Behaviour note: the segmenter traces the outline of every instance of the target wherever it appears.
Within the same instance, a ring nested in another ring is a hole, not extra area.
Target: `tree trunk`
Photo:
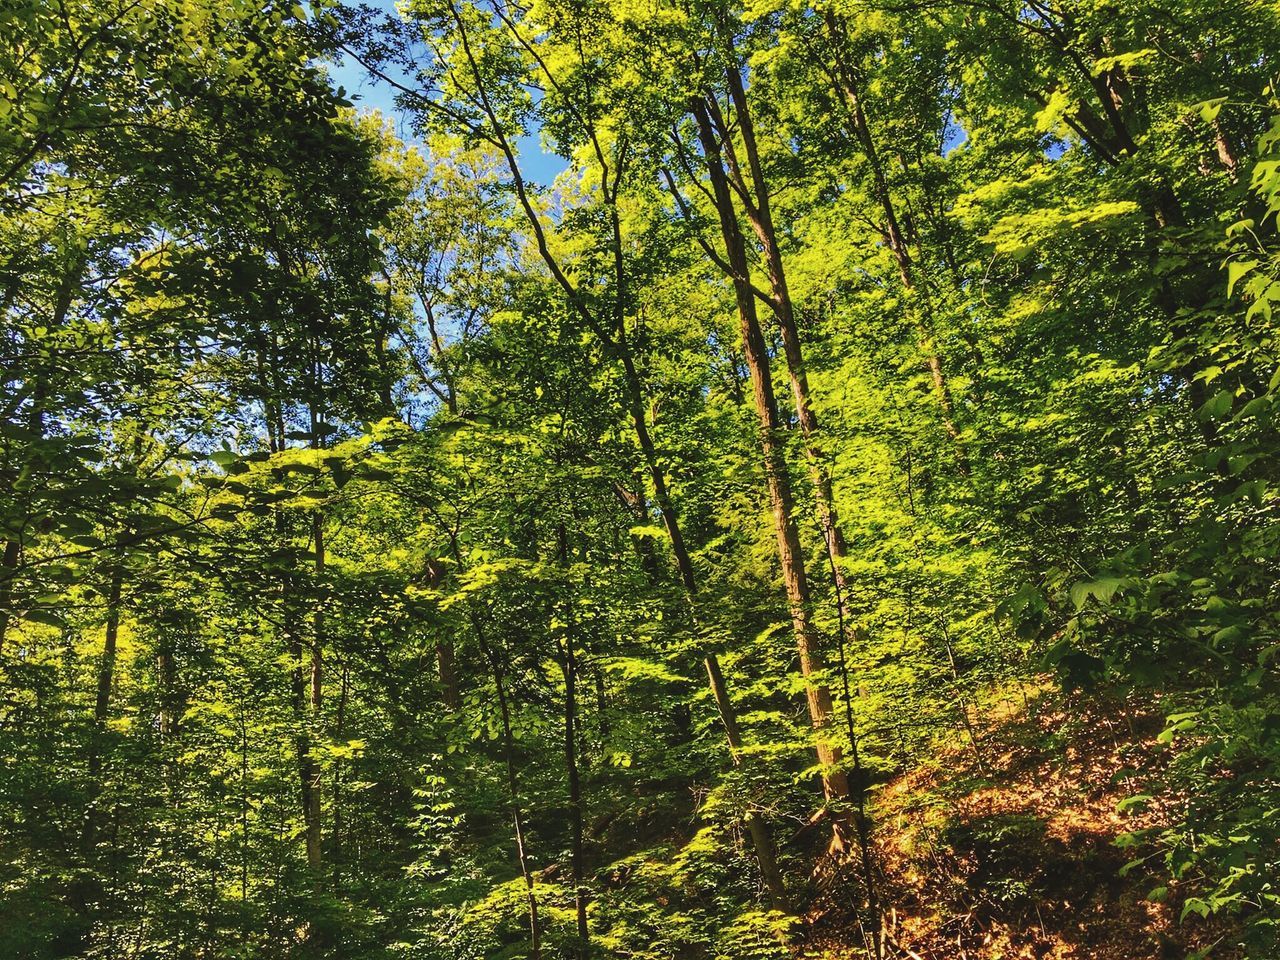
[[[104,645],[97,672],[95,701],[88,759],[89,804],[82,835],[82,848],[86,855],[91,855],[97,839],[99,819],[95,805],[101,790],[102,757],[114,683],[123,578],[123,569],[120,557],[116,556],[113,561],[108,588]]]
[[[302,661],[304,653],[300,638],[294,642],[299,660],[296,670],[295,699],[300,722],[304,727],[299,742],[300,777],[305,827],[305,842],[307,861],[317,885],[320,879],[323,859],[322,844],[322,785],[319,767],[311,753],[311,729],[315,728],[323,704],[323,614],[318,600],[313,615],[312,634],[306,667]],[[325,568],[324,518],[320,510],[314,510],[311,515],[316,589],[320,590]],[[313,408],[310,415],[312,448],[317,449],[320,444],[318,429],[320,421]]]
[[[343,765],[341,759],[334,762],[332,794],[332,829],[330,845],[332,856],[332,873],[334,888],[338,889],[340,884],[343,848],[342,836],[344,821],[341,788],[343,772]],[[345,741],[346,725],[346,715],[350,692],[349,675],[349,665],[343,660],[340,675],[339,696],[335,721],[335,739],[340,742]]]
[[[524,882],[530,930],[530,960],[541,960],[540,934],[540,921],[533,876],[529,866],[524,831],[518,782],[514,756],[515,747],[504,680],[504,672],[500,662],[481,637],[481,643],[489,659],[500,709],[503,731],[504,757],[519,869]]]
[[[561,647],[560,664],[565,685],[564,747],[571,832],[571,869],[573,881],[578,944],[577,951],[580,960],[587,960],[590,953],[590,938],[587,913],[587,892],[585,884],[584,844],[583,833],[583,809],[577,751],[577,727],[578,723],[576,689],[578,674],[573,638],[567,636]]]
[[[460,708],[461,704],[454,647],[448,639],[440,639],[435,646],[443,706],[450,712],[455,712]]]
[[[6,539],[0,563],[0,653],[2,653],[11,617],[11,609],[13,601],[13,583],[17,575],[21,553],[21,545],[18,539]]]
[[[791,515],[793,505],[767,351],[757,318],[754,295],[750,287],[748,262],[711,117],[705,102],[695,98],[692,106],[709,172],[728,264],[731,270],[739,315],[745,356],[750,372],[760,431],[762,461],[773,514],[778,551],[802,673],[806,680],[806,696],[811,722],[818,735],[816,750],[823,769],[823,789],[829,800],[848,796],[848,778],[839,768],[840,750],[823,735],[832,716],[832,700],[827,686],[813,675],[824,669],[816,631],[810,619],[808,583],[797,530]]]
[[[3,651],[9,626],[11,622],[14,599],[14,583],[17,577],[23,553],[22,535],[20,531],[13,539],[6,538],[3,553],[0,557],[0,655]],[[62,279],[50,319],[50,328],[56,330],[64,326],[85,269],[85,259],[82,255],[76,259]],[[48,386],[44,371],[35,375],[26,427],[34,436],[43,437],[45,396]]]
[[[117,557],[112,569],[107,600],[107,614],[103,653],[98,668],[94,716],[95,729],[99,734],[105,729],[109,714],[113,686],[120,616],[120,605],[123,582],[123,569]],[[100,755],[96,748],[91,756],[90,765],[91,775],[96,775],[100,767]]]
[[[647,502],[643,494],[643,479],[637,469],[634,476],[634,490],[630,490],[619,484],[615,484],[615,491],[619,499],[632,515],[638,525],[648,524],[651,519],[648,513]],[[653,583],[659,582],[660,567],[655,549],[654,539],[650,536],[638,534],[632,534],[632,541],[642,567]],[[682,583],[685,576],[680,573]]]
[[[724,727],[732,761],[736,767],[745,763],[735,709],[716,652],[706,649],[702,654],[710,691]],[[777,867],[774,843],[770,826],[758,815],[748,812],[743,819],[748,828],[764,884],[772,903],[778,907],[786,906],[786,897],[781,875]],[[678,517],[673,508],[668,511],[660,509],[666,528],[674,543],[679,542],[682,548],[673,551],[678,571],[690,605],[690,614],[697,629],[697,599],[698,591],[696,575],[680,534]],[[662,477],[651,442],[646,458],[652,476]],[[642,515],[647,514],[641,494],[637,494],[637,505]],[[647,429],[643,435],[648,440]]]
[[[319,773],[311,751],[310,722],[313,702],[318,706],[320,694],[321,666],[316,657],[318,648],[313,642],[311,650],[305,649],[300,625],[295,618],[294,576],[286,572],[281,579],[279,592],[282,629],[293,666],[290,671],[290,688],[292,711],[296,728],[295,739],[300,804],[303,816],[305,857],[317,885],[322,862],[320,819]],[[273,335],[268,367],[264,341],[260,343],[258,372],[263,390],[269,448],[273,454],[286,448],[285,424],[281,405],[275,398],[280,395],[278,390],[269,389],[267,376],[275,373],[279,347]],[[284,514],[277,508],[275,512],[275,528],[277,537],[282,543],[287,535]],[[322,567],[323,533],[313,514],[313,539],[318,532],[322,541],[316,543],[316,562]],[[312,435],[315,436],[315,418],[312,414]]]
[[[438,676],[443,706],[452,713],[461,707],[461,699],[454,647],[449,637],[440,634],[435,643]],[[446,569],[444,565],[435,559],[427,559],[425,577],[428,585],[433,588],[438,588],[445,578]]]
[[[489,663],[493,674],[503,728],[504,756],[518,863],[525,886],[530,928],[530,960],[541,960],[541,927],[532,871],[530,867],[515,760],[515,740],[511,726],[509,705],[502,662],[487,641],[485,633],[471,601],[466,601],[467,616],[481,649]],[[456,537],[450,534],[451,552],[460,570],[464,567],[461,551]],[[440,575],[433,574],[436,583]]]
[[[739,177],[739,196],[746,198],[749,187],[754,187],[755,204],[743,203],[748,218],[763,248],[773,307],[781,335],[793,399],[805,444],[806,456],[817,507],[819,526],[830,561],[830,568],[841,616],[847,624],[853,621],[847,605],[848,591],[842,564],[845,553],[845,542],[839,526],[830,473],[819,443],[819,422],[812,406],[800,337],[772,215],[769,191],[763,172],[751,114],[740,74],[730,68],[726,74],[748,162],[752,184]],[[729,143],[729,133],[725,124],[717,124],[721,142]]]
[[[175,683],[175,667],[173,651],[166,637],[157,653],[156,662],[160,685],[160,703],[158,713],[158,724],[162,737],[169,737],[176,731],[177,721],[177,709]]]
[[[308,729],[309,723],[307,668],[304,663],[305,649],[300,639],[295,633],[290,642],[290,653],[296,664],[292,672],[292,684],[295,721],[299,728],[296,737],[296,746],[301,804],[304,818],[304,838],[307,864],[312,871],[318,873],[322,864],[320,819],[319,773],[311,751],[311,737]]]
[[[764,885],[771,901],[778,906],[786,904],[786,895],[781,874],[777,864],[774,844],[771,832],[764,821],[755,811],[747,810],[744,814],[744,822],[755,850]],[[717,657],[709,654],[704,660],[711,690],[729,743],[734,765],[743,766],[742,742],[734,708],[729,698]]]

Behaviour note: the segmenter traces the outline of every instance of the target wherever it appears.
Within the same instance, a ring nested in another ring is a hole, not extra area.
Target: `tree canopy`
[[[1144,956],[1274,958],[1280,950],[1280,524],[1280,351],[1272,305],[1280,304],[1280,16],[1264,0],[861,0],[641,3],[630,0],[407,0],[397,8],[227,0],[17,0],[0,15],[0,955],[18,958],[698,958],[1042,956],[992,939],[1027,916],[1065,926],[1118,924],[1124,895],[1171,919]],[[976,826],[918,783],[970,769],[966,792],[1022,789],[1003,737],[1014,715],[1031,718],[1037,754],[1062,769],[1079,757],[1067,731],[1105,723],[1119,759],[1071,785],[1084,804],[1118,791],[1106,839],[1125,865],[1091,861],[1096,886],[1140,883],[1089,918],[1022,881],[1006,855],[1027,818]],[[394,95],[396,117],[358,108],[331,78],[339,61]],[[927,903],[903,885],[925,869],[968,881]],[[905,842],[903,810],[933,816],[928,851]],[[945,948],[914,945],[908,916],[947,930]]]

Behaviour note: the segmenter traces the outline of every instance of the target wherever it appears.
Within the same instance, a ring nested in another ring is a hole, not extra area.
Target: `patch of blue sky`
[[[949,117],[943,130],[942,151],[943,156],[949,155],[954,150],[964,145],[968,140],[968,135],[963,126]]]
[[[942,146],[941,153],[946,156],[968,142],[968,135],[964,127],[952,118],[948,118],[943,131]],[[1043,139],[1042,153],[1048,160],[1058,160],[1070,149],[1071,144],[1068,140],[1054,136],[1049,136]]]
[[[346,96],[359,111],[378,111],[391,121],[396,134],[402,141],[424,149],[414,118],[411,113],[401,108],[397,102],[398,91],[390,84],[374,76],[362,65],[351,57],[339,55],[334,61],[326,65],[332,86],[343,89]],[[534,129],[517,140],[516,145],[519,155],[522,173],[530,180],[548,186],[569,165],[562,157],[545,149],[538,130]],[[377,5],[391,11],[394,5],[384,2]]]

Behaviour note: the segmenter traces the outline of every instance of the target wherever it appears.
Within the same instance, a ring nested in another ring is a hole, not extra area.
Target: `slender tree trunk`
[[[503,727],[504,755],[518,864],[525,887],[530,927],[530,960],[541,960],[541,927],[534,878],[529,862],[528,847],[525,833],[515,757],[515,742],[510,719],[510,708],[502,662],[489,644],[480,620],[469,601],[466,607],[468,617],[481,649],[489,663],[494,677]],[[463,558],[456,537],[450,535],[450,548],[459,569],[463,568]]]
[[[794,404],[804,440],[807,462],[814,491],[820,529],[830,561],[830,568],[842,620],[852,623],[852,616],[846,605],[849,594],[842,564],[846,550],[835,504],[831,478],[824,454],[820,448],[818,419],[812,405],[798,326],[785,274],[783,259],[772,216],[770,196],[761,161],[752,117],[740,74],[731,68],[726,73],[751,177],[751,185],[739,176],[738,189],[747,217],[763,248],[772,297],[771,303],[779,326]],[[726,125],[717,123],[720,140],[727,145],[731,142]],[[753,186],[754,204],[745,200]]]
[[[20,532],[5,540],[3,553],[0,557],[0,654],[2,654],[13,612],[14,594],[14,584],[19,572],[22,555],[22,536]],[[29,431],[39,436],[43,436],[43,385],[38,380],[31,399],[32,406],[27,419]]]
[[[176,687],[174,654],[167,637],[162,643],[156,657],[156,662],[160,685],[160,703],[158,713],[159,729],[162,737],[170,737],[176,730]]]
[[[442,702],[447,710],[454,712],[461,707],[461,698],[454,646],[449,636],[439,635],[435,643],[435,650]],[[428,559],[426,566],[425,576],[429,587],[436,588],[442,583],[446,571],[444,565],[434,559]]]
[[[515,745],[511,726],[510,713],[501,663],[485,642],[481,640],[490,663],[499,705],[503,731],[504,754],[509,796],[519,869],[524,882],[530,931],[530,960],[541,960],[541,935],[539,913],[533,877],[528,860],[522,815],[522,809],[515,760]]]
[[[573,880],[578,943],[577,952],[581,960],[590,956],[590,937],[587,912],[587,890],[585,884],[584,839],[583,822],[584,818],[579,767],[577,756],[577,735],[578,717],[576,692],[578,673],[573,637],[568,636],[561,646],[560,664],[565,686],[564,743],[571,836],[571,870]]]
[[[319,703],[321,671],[315,656],[316,648],[305,650],[302,635],[303,629],[295,618],[294,577],[287,572],[281,579],[279,589],[282,630],[293,665],[290,671],[290,689],[293,717],[296,725],[295,742],[300,804],[303,816],[305,857],[317,885],[322,862],[318,768],[311,751],[310,719],[312,702]],[[271,380],[276,378],[279,347],[273,334],[268,355],[266,336],[259,339],[258,374],[263,392],[269,449],[273,454],[286,449],[284,414],[278,398],[282,393]],[[277,538],[282,544],[287,536],[284,513],[277,508],[275,514],[275,529]],[[322,568],[322,543],[317,543],[316,559]],[[312,437],[316,437],[314,412],[312,418]],[[318,530],[313,525],[313,538]]]
[[[755,811],[746,810],[743,820],[755,850],[763,882],[770,899],[776,905],[786,904],[786,895],[781,873],[777,864],[773,838],[766,822]],[[741,735],[733,705],[729,700],[727,691],[717,658],[709,655],[704,660],[711,690],[729,743],[734,764],[739,767],[744,764]]]
[[[591,670],[596,701],[596,710],[598,717],[598,733],[602,744],[607,743],[611,733],[611,725],[609,714],[608,691],[604,671],[597,663]]]
[[[296,664],[292,671],[292,685],[295,720],[299,727],[296,739],[296,747],[301,804],[304,818],[304,838],[307,864],[312,871],[317,872],[321,869],[322,861],[320,821],[318,814],[320,804],[318,768],[311,751],[311,737],[309,731],[308,685],[307,676],[309,672],[304,662],[306,651],[300,637],[295,632],[290,640],[290,653]]]
[[[112,569],[107,600],[107,613],[103,652],[98,668],[94,716],[94,726],[99,733],[105,729],[109,714],[115,674],[115,666],[120,618],[120,606],[123,584],[123,569],[118,557]],[[100,753],[95,748],[90,761],[90,772],[95,776],[100,768]]]
[[[757,317],[754,296],[749,284],[749,266],[714,128],[706,103],[696,98],[692,105],[710,177],[728,264],[731,270],[741,326],[745,357],[750,371],[760,431],[762,462],[771,503],[779,556],[802,673],[806,680],[806,697],[812,724],[818,733],[817,754],[823,769],[824,792],[831,800],[848,796],[848,777],[839,769],[840,751],[824,734],[832,716],[832,701],[828,687],[814,676],[822,671],[823,663],[816,631],[810,617],[808,583],[797,529],[791,516],[793,504],[767,350]]]
[[[443,638],[437,641],[435,648],[443,704],[448,711],[455,712],[461,707],[461,699],[458,681],[455,653],[453,645],[448,638]]]
[[[0,563],[0,653],[3,653],[4,646],[11,617],[11,609],[13,601],[13,584],[18,572],[21,555],[21,545],[19,539],[6,539]]]
[[[114,684],[121,601],[124,575],[120,556],[115,556],[113,560],[108,589],[103,651],[98,665],[92,729],[89,742],[88,773],[90,795],[88,812],[85,820],[82,837],[82,848],[86,855],[91,855],[96,842],[100,819],[95,805],[101,789],[102,758]]]
[[[735,710],[716,652],[706,649],[702,654],[710,691],[723,725],[734,766],[742,766],[746,761]],[[756,814],[748,812],[744,816],[765,887],[772,903],[780,907],[786,905],[786,896],[781,875],[777,867],[774,840],[768,823]],[[666,511],[660,510],[667,530],[673,542],[680,541],[681,550],[673,551],[678,571],[690,605],[690,612],[696,630],[698,586],[692,563],[680,537],[679,522],[675,510]],[[652,476],[662,477],[651,445],[647,459]],[[638,507],[642,514],[647,514],[642,494],[638,494]]]
[[[1227,172],[1231,182],[1236,183],[1239,179],[1239,169],[1240,163],[1234,146],[1226,129],[1221,120],[1215,118],[1211,125],[1214,133],[1214,141],[1216,153],[1220,163]]]
[[[302,777],[308,784],[303,793],[307,859],[315,881],[319,886],[323,859],[323,800],[322,779],[319,767],[308,748],[304,761]],[[307,726],[313,730],[318,729],[323,702],[324,656],[324,621],[322,596],[318,594],[313,612],[307,683]],[[326,559],[325,525],[322,511],[318,509],[311,513],[314,562],[313,570],[317,591],[323,591]],[[311,449],[321,449],[323,420],[313,405],[309,408]],[[314,382],[318,390],[319,372],[318,361],[313,368]]]
[[[322,867],[322,795],[320,771],[311,751],[311,736],[309,731],[317,721],[322,706],[323,690],[323,666],[321,640],[322,616],[318,609],[314,614],[314,632],[309,651],[304,651],[300,638],[295,641],[295,653],[299,660],[295,693],[300,722],[305,726],[299,744],[300,777],[304,812],[306,853],[308,865],[318,881]],[[317,576],[322,575],[324,563],[323,520],[317,511],[313,516],[313,532],[315,551],[315,568]],[[308,663],[305,667],[301,660],[309,652]],[[305,709],[303,706],[305,684]]]
[[[14,599],[14,583],[18,574],[23,552],[22,534],[18,533],[14,538],[6,538],[3,552],[0,556],[0,655],[3,651],[12,615]],[[80,255],[63,277],[49,322],[52,330],[64,327],[85,269],[85,259]],[[43,438],[45,395],[49,387],[44,372],[37,372],[31,396],[31,406],[27,419],[27,429],[36,436]]]
[[[340,887],[343,847],[344,811],[341,790],[343,767],[341,759],[334,762],[332,796],[332,834],[330,843],[332,854],[332,874],[335,891]],[[344,660],[341,667],[339,693],[335,722],[335,737],[340,742],[345,741],[346,727],[346,716],[350,690],[350,673],[349,666]]]
[[[248,748],[249,740],[247,719],[243,694],[238,703],[238,717],[240,737],[240,764],[239,775],[240,799],[239,822],[241,838],[240,861],[240,898],[242,903],[248,903],[247,893],[249,852],[249,820],[248,775],[249,765]],[[247,936],[247,930],[242,930],[242,936]],[[248,922],[247,911],[243,919]]]
[[[627,489],[620,484],[615,485],[615,491],[620,501],[628,510],[638,524],[648,524],[651,519],[648,513],[647,502],[642,492],[644,488],[642,477],[637,469],[634,476],[634,490]],[[655,585],[659,581],[660,567],[653,538],[645,535],[633,534],[632,541],[642,567]]]

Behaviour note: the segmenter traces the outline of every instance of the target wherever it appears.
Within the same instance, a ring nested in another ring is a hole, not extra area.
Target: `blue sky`
[[[395,105],[395,92],[389,85],[374,78],[358,63],[348,58],[340,57],[336,63],[328,64],[327,68],[333,85],[344,89],[348,98],[361,110],[376,110],[393,120],[397,136],[404,141],[422,146],[415,132],[412,118]],[[561,158],[544,150],[536,132],[521,139],[518,144],[522,171],[528,178],[548,185],[568,164]],[[374,5],[389,12],[394,9],[394,4],[385,0],[374,0]]]

